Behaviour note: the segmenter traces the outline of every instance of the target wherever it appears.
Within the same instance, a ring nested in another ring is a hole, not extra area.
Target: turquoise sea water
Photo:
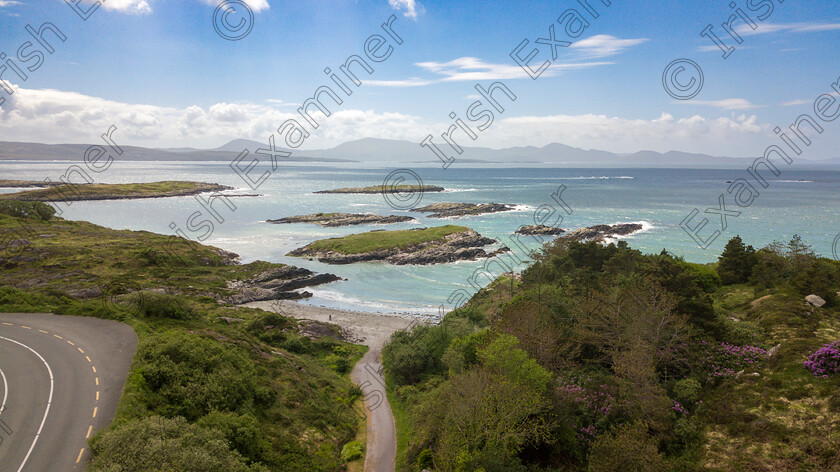
[[[314,240],[376,229],[400,229],[445,224],[470,226],[484,235],[506,241],[520,225],[534,224],[535,209],[548,204],[565,217],[560,226],[567,229],[603,223],[644,222],[645,231],[626,238],[634,248],[647,252],[666,250],[696,262],[713,262],[728,239],[737,234],[757,247],[798,234],[820,254],[831,255],[836,236],[840,233],[840,172],[784,170],[779,178],[768,178],[769,185],[749,208],[739,208],[727,194],[726,209],[742,211],[741,216],[727,218],[728,228],[706,251],[700,248],[678,225],[692,209],[718,208],[718,196],[727,190],[728,182],[746,176],[745,170],[525,168],[489,165],[481,167],[414,167],[424,183],[443,186],[447,192],[424,194],[421,205],[439,202],[491,202],[517,204],[515,211],[441,221],[390,207],[381,195],[315,195],[315,191],[340,187],[379,185],[392,169],[362,167],[358,165],[282,166],[255,192],[251,191],[226,163],[116,162],[107,171],[95,176],[98,182],[113,183],[173,180],[217,182],[238,188],[233,193],[259,193],[259,197],[234,198],[235,212],[218,203],[214,207],[226,221],[214,224],[213,234],[203,242],[238,253],[246,263],[257,259],[293,264],[320,272],[331,272],[348,280],[308,289],[315,296],[304,303],[362,310],[435,313],[440,305],[451,309],[454,300],[446,301],[454,291],[475,292],[469,280],[485,261],[429,266],[395,266],[373,263],[333,266],[284,255]],[[172,235],[171,222],[192,237],[198,235],[185,229],[188,217],[203,207],[192,197],[179,198],[84,202],[61,206],[65,218],[88,221],[113,228],[143,230]],[[311,224],[269,225],[263,220],[308,213],[333,211],[386,214],[410,214],[420,222],[380,226],[326,228]],[[57,180],[72,162],[0,162],[0,179]],[[550,196],[565,184],[562,198],[574,211],[568,216]],[[721,227],[720,216],[704,214],[710,221],[704,236]],[[529,250],[540,245],[529,237],[520,238]],[[485,276],[473,280],[478,286],[488,283]],[[490,265],[490,272],[498,274],[500,265]],[[513,267],[512,258],[501,259]]]

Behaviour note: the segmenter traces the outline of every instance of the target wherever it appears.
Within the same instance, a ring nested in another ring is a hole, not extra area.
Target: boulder
[[[822,298],[816,295],[813,294],[806,296],[805,300],[808,304],[814,307],[819,308],[823,307],[826,303],[826,301]]]

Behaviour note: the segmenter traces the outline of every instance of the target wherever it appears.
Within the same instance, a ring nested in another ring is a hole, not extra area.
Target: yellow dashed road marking
[[[99,385],[99,381],[98,377],[95,378],[97,387]]]
[[[95,366],[91,366],[94,373],[95,373],[97,372]]]
[[[86,439],[89,439],[91,435],[92,429],[92,425],[90,425],[86,437]]]
[[[84,448],[82,448],[77,458],[76,463],[79,463],[82,457],[84,450]]]
[[[4,325],[13,326],[13,324],[11,323],[3,322]]]
[[[53,336],[59,339],[63,339],[61,336],[54,334],[53,335]]]
[[[86,356],[87,361],[90,363],[92,362],[89,356]]]
[[[80,348],[76,348],[78,349],[80,353],[84,354],[84,351]]]
[[[96,401],[99,401],[100,392],[98,390],[96,393]]]
[[[92,417],[95,418],[98,410],[98,407],[95,407],[93,411],[93,413]]]
[[[31,327],[25,326],[21,326],[21,328],[26,329],[32,329]]]
[[[40,329],[38,331],[45,334],[49,334],[48,332]]]
[[[68,340],[69,341],[65,341],[69,344],[75,346],[75,344]]]

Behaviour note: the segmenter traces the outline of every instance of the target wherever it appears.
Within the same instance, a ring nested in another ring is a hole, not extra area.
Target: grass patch
[[[225,190],[230,188],[217,184],[183,181],[163,181],[161,182],[121,184],[58,185],[47,189],[39,189],[8,194],[0,194],[0,199],[13,199],[25,201],[71,201],[140,198],[166,197],[192,195],[205,192]]]
[[[305,247],[309,250],[324,251],[332,251],[343,254],[356,254],[367,253],[379,249],[387,250],[396,248],[403,249],[415,245],[439,240],[448,235],[468,231],[466,227],[451,225],[428,228],[416,230],[374,231],[316,241]]]

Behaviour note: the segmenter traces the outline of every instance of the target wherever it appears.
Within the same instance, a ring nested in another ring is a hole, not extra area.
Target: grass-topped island
[[[438,227],[391,231],[380,230],[317,241],[289,253],[290,256],[314,258],[322,262],[334,264],[345,264],[367,261],[383,261],[397,265],[416,264],[420,265],[453,262],[461,260],[472,260],[494,256],[508,249],[502,248],[491,253],[486,252],[482,247],[495,243],[496,240],[482,236],[470,228],[452,225]]]
[[[352,187],[329,190],[325,190],[314,192],[317,194],[381,194],[385,193],[389,194],[402,193],[425,192],[442,192],[446,189],[438,186],[426,185],[375,185],[366,187]]]
[[[13,199],[23,201],[84,201],[152,198],[188,196],[209,192],[215,192],[234,189],[228,186],[212,183],[184,181],[162,181],[160,182],[120,184],[55,185],[50,188],[32,190],[0,195],[0,199]]]

